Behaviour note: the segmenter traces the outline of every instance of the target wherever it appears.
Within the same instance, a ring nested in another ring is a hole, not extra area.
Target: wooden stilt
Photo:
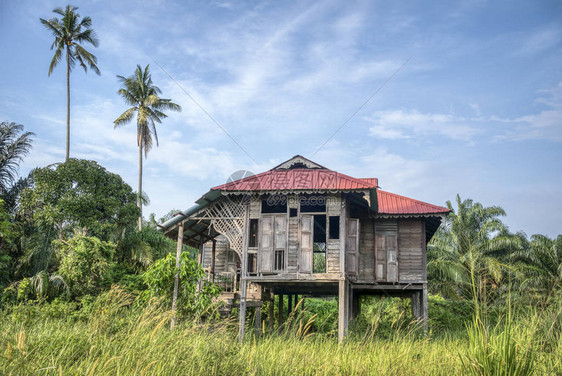
[[[255,334],[256,336],[260,336],[261,332],[261,306],[257,306],[255,310],[255,315],[254,319],[255,323]]]
[[[413,318],[416,322],[420,322],[421,318],[420,307],[420,299],[421,295],[419,291],[416,291],[412,293],[412,298],[411,296],[412,302],[412,314]]]
[[[247,260],[248,248],[249,214],[249,204],[246,204],[245,213],[245,221],[243,236],[243,245],[241,265],[240,299],[239,310],[239,330],[238,337],[239,341],[243,341],[245,334],[246,308],[247,284]]]
[[[288,306],[287,308],[288,316],[290,316],[293,310],[293,294],[288,294]]]
[[[361,307],[360,300],[360,295],[352,291],[352,303],[351,318],[354,319],[360,314]]]
[[[211,278],[211,282],[215,283],[215,265],[216,259],[215,261],[216,255],[216,240],[214,240],[213,239],[212,244],[211,264],[210,266],[211,272],[210,270]]]
[[[284,298],[283,294],[279,294],[278,297],[279,301],[278,302],[278,324],[280,330],[283,323],[283,308]]]
[[[179,274],[181,255],[183,245],[184,227],[184,222],[183,221],[179,223],[178,232],[177,242],[176,259],[176,271],[174,279],[174,288],[172,306],[172,310],[173,316],[171,322],[171,329],[175,329],[174,328],[176,321],[177,301],[179,290]]]
[[[269,304],[269,331],[272,332],[274,328],[274,302],[275,296],[272,292],[271,294]]]
[[[342,342],[348,332],[349,316],[349,288],[347,280],[345,279],[339,281],[338,311],[338,341]]]
[[[427,285],[425,282],[423,285],[421,304],[421,317],[424,329],[424,332],[427,336],[428,332],[428,298]]]

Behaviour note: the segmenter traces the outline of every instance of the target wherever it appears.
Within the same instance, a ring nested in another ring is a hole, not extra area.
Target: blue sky
[[[75,69],[71,77],[71,157],[93,159],[122,177],[136,190],[137,154],[134,124],[114,131],[112,121],[128,107],[117,95],[119,84],[115,75],[131,75],[137,64],[151,64],[153,79],[165,96],[182,105],[182,113],[172,113],[159,128],[160,147],[152,149],[145,163],[144,190],[152,201],[145,211],[160,216],[172,209],[185,209],[211,187],[224,183],[230,174],[240,169],[261,172],[299,153],[330,168],[357,177],[378,177],[382,189],[436,204],[455,199],[456,194],[490,205],[499,205],[508,212],[505,221],[512,230],[554,236],[562,232],[562,3],[555,1],[394,1],[299,1],[195,2],[173,1],[101,1],[74,1],[81,16],[90,16],[100,41],[100,48],[86,47],[98,57],[101,76]],[[24,162],[22,171],[64,160],[66,101],[65,66],[60,64],[48,78],[52,38],[38,20],[53,17],[52,9],[67,5],[58,1],[0,1],[0,75],[0,119],[20,123],[37,135],[34,149]],[[409,62],[318,153],[314,153],[405,61]],[[183,92],[182,87],[236,139],[251,159]],[[155,62],[169,72],[175,83]]]

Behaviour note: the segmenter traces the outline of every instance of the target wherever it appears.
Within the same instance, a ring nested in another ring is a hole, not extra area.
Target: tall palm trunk
[[[142,147],[143,145],[142,138],[139,137],[139,178],[138,183],[139,187],[138,190],[138,206],[140,210],[140,214],[138,222],[138,227],[140,232],[142,229],[142,197],[141,199],[142,191],[142,172],[143,168],[142,153]]]
[[[65,161],[69,161],[70,139],[70,52],[68,44],[66,53],[67,52],[66,56],[67,68],[67,123],[66,146],[66,156]]]

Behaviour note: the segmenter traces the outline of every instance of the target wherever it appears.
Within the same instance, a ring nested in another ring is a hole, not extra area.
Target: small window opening
[[[339,239],[340,233],[340,217],[338,216],[330,216],[329,219],[329,239]]]
[[[257,271],[257,254],[253,253],[249,253],[248,256],[248,273],[256,273]]]
[[[287,200],[286,196],[276,195],[272,195],[263,200],[262,201],[262,213],[287,213]]]
[[[285,266],[284,257],[284,250],[276,250],[275,253],[275,259],[274,268],[276,271],[280,271],[284,270],[284,264]]]
[[[248,246],[251,247],[257,247],[258,231],[258,219],[250,219],[249,237],[249,241]]]
[[[326,195],[301,195],[299,198],[300,205],[300,209],[301,213],[326,212]]]
[[[314,215],[314,222],[313,255],[313,273],[326,273],[326,215]]]
[[[297,217],[298,213],[297,208],[292,208],[288,209],[290,210],[290,217]]]

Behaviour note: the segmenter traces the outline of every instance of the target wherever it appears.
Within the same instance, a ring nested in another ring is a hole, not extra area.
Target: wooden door
[[[301,215],[300,222],[300,247],[299,268],[299,272],[304,273],[312,273],[313,255],[313,215]]]
[[[398,251],[397,246],[397,237],[393,234],[375,234],[375,250],[376,254],[375,261],[375,276],[377,281],[398,282],[398,266],[397,255]]]
[[[353,219],[349,218],[347,222],[346,229],[345,253],[346,261],[346,272],[350,275],[357,275],[358,271],[358,259],[359,237],[359,219]]]

